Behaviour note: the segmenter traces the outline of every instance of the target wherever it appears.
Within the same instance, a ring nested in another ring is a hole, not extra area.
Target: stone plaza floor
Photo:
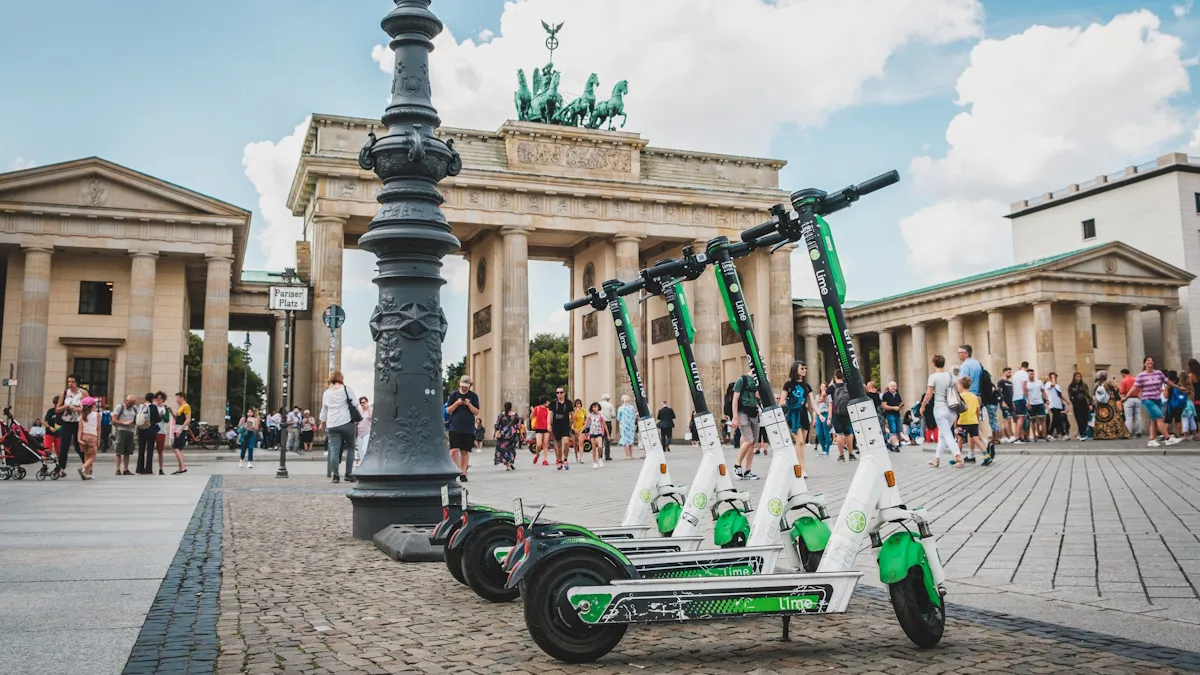
[[[780,642],[780,620],[756,620],[631,628],[618,648],[594,665],[568,666],[549,659],[527,638],[519,604],[488,604],[452,580],[441,564],[400,564],[351,536],[346,486],[326,483],[320,462],[296,462],[289,481],[276,480],[267,454],[252,471],[223,460],[195,462],[185,481],[104,478],[92,483],[0,483],[0,598],[22,592],[22,603],[0,602],[0,662],[30,673],[182,672],[255,673],[492,673],[601,673],[1014,672],[1139,673],[1200,671],[1197,637],[1200,633],[1200,456],[1019,454],[1005,445],[995,466],[933,469],[925,465],[931,454],[908,450],[896,456],[897,481],[908,503],[932,510],[949,581],[947,630],[939,648],[919,652],[904,636],[877,582],[872,550],[857,559],[866,574],[847,615],[792,621],[792,642]],[[582,463],[565,473],[523,462],[514,474],[491,467],[490,453],[479,453],[468,485],[473,500],[507,508],[514,496],[551,504],[550,518],[585,524],[608,525],[620,518],[639,462],[616,460],[597,471]],[[826,493],[835,513],[855,465],[808,455],[811,488]],[[677,483],[691,478],[699,452],[678,444],[668,458]],[[64,588],[29,607],[31,576]],[[97,639],[129,659],[86,660]],[[82,641],[73,628],[97,628],[107,619],[112,632]],[[77,578],[109,580],[79,591],[54,581]],[[58,514],[80,508],[92,511],[69,528]],[[190,505],[185,519],[180,507],[157,503],[166,497]],[[37,544],[44,529],[75,542],[53,539]],[[139,588],[148,586],[121,603],[113,596]],[[89,573],[59,569],[74,560]],[[137,546],[160,552],[137,557]],[[756,493],[762,481],[740,483]]]

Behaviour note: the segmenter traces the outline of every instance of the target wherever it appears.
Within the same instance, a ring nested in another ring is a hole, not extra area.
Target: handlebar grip
[[[772,232],[774,232],[779,224],[778,218],[772,216],[771,220],[743,231],[740,236],[743,242],[752,242]]]
[[[862,196],[899,182],[900,176],[896,170],[893,170],[868,180],[856,186],[856,191],[860,197]]]
[[[590,305],[591,301],[590,297],[584,297],[569,302],[564,305],[564,310],[569,312],[581,308],[585,307]]]
[[[781,232],[773,232],[754,241],[751,245],[755,248],[768,248],[785,241],[789,238]]]
[[[618,297],[622,297],[628,295],[641,291],[645,285],[645,280],[640,277],[633,280],[616,289],[615,293]]]

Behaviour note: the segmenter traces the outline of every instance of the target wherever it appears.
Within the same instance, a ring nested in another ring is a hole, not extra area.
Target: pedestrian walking
[[[616,419],[616,410],[611,401],[610,395],[606,393],[601,396],[600,404],[601,408],[601,414],[605,417],[606,430],[606,434],[604,438],[604,443],[603,454],[605,461],[611,461],[611,442],[614,430],[614,422]]]
[[[287,414],[286,420],[287,434],[287,441],[286,451],[298,453],[302,449],[301,438],[301,425],[304,417],[303,410],[298,406],[294,406]]]
[[[922,400],[921,407],[922,415],[931,406],[933,410],[933,415],[938,431],[938,443],[935,450],[935,459],[928,464],[933,467],[939,467],[943,451],[953,452],[955,462],[961,462],[961,455],[954,441],[953,424],[959,415],[950,408],[950,392],[955,386],[952,376],[944,370],[945,358],[941,355],[934,355],[931,361],[934,371],[927,380],[927,390]]]
[[[887,432],[889,436],[889,449],[898,452],[901,444],[906,442],[905,435],[902,431],[903,399],[898,390],[897,382],[892,381],[887,383],[885,391],[881,395],[881,405]]]
[[[355,467],[360,464],[367,451],[373,420],[373,411],[366,396],[359,397],[359,409],[361,413],[362,419],[356,426],[356,443],[355,447],[356,461]]]
[[[1117,390],[1120,397],[1120,404],[1123,410],[1125,424],[1131,436],[1137,438],[1141,438],[1143,425],[1142,414],[1143,410],[1140,398],[1133,393],[1136,387],[1136,379],[1129,369],[1121,369],[1122,378]]]
[[[61,419],[59,415],[56,411],[60,398],[59,396],[54,396],[52,404],[45,413],[43,419],[45,426],[45,435],[44,448],[49,452],[55,453],[56,457],[60,457],[59,452],[61,445],[60,433],[61,425]],[[60,478],[65,476],[65,471],[59,469],[58,474]]]
[[[123,402],[118,404],[112,412],[111,418],[113,426],[114,452],[116,475],[133,475],[129,469],[129,462],[136,445],[136,432],[137,400],[135,396],[129,394]]]
[[[575,399],[571,415],[571,443],[574,448],[575,457],[578,463],[583,463],[583,446],[586,435],[586,428],[588,413],[585,409],[581,399]]]
[[[838,461],[857,461],[854,449],[854,441],[853,430],[849,413],[850,395],[844,380],[844,372],[839,368],[835,370],[834,377],[827,390],[830,401],[830,406],[834,440],[839,452]]]
[[[69,452],[73,445],[82,462],[83,454],[79,444],[79,431],[80,415],[82,411],[82,400],[89,396],[88,392],[78,386],[78,378],[73,374],[66,377],[66,387],[57,399],[55,410],[61,425],[59,437],[60,441],[58,458],[61,476],[65,476]]]
[[[459,381],[459,386],[447,399],[445,409],[449,417],[449,444],[451,456],[460,471],[459,481],[467,482],[470,454],[475,442],[476,417],[479,413],[480,403],[478,396],[470,390],[473,383],[471,377],[463,375]]]
[[[1147,356],[1143,363],[1143,370],[1135,378],[1135,383],[1131,394],[1136,393],[1141,401],[1141,408],[1145,413],[1149,423],[1149,441],[1146,447],[1159,447],[1163,444],[1174,445],[1183,440],[1170,435],[1164,411],[1164,399],[1175,385],[1169,382],[1164,372],[1156,369],[1153,357]],[[1162,437],[1162,444],[1156,438],[1156,432]]]
[[[956,459],[958,463],[950,462],[958,468],[962,468],[963,462],[970,463],[976,463],[975,451],[977,447],[985,457],[984,466],[989,465],[990,461],[980,434],[980,415],[981,405],[979,399],[971,390],[972,381],[969,376],[962,376],[957,383],[958,390],[964,409],[958,416],[957,421],[959,432],[959,455]],[[961,459],[962,449],[965,444],[967,455],[965,460]]]
[[[521,418],[512,408],[512,403],[506,401],[503,406],[503,411],[497,418],[494,425],[494,430],[496,445],[494,456],[494,465],[504,465],[506,471],[515,471],[515,454],[520,436]]]
[[[735,475],[744,480],[755,480],[759,477],[751,471],[755,446],[758,440],[760,427],[759,422],[758,382],[751,368],[734,382],[733,393],[733,404],[736,409],[737,424],[740,435],[740,444],[734,468]]]
[[[239,445],[239,468],[253,468],[253,458],[260,422],[257,412],[253,409],[249,409],[238,423]]]
[[[93,466],[99,447],[100,415],[97,409],[97,399],[88,395],[80,401],[78,437],[82,466],[77,470],[82,480],[93,480]]]
[[[1091,394],[1081,372],[1075,371],[1072,376],[1072,380],[1068,386],[1067,395],[1076,424],[1077,429],[1076,440],[1081,441],[1089,441],[1091,425],[1091,417],[1093,409]]]
[[[533,462],[536,466],[540,455],[542,466],[548,466],[549,423],[550,416],[549,411],[550,399],[531,407],[531,418],[530,425],[534,435],[532,445],[534,453]]]
[[[111,445],[112,423],[112,413],[107,405],[102,405],[100,411],[100,443],[99,445],[101,453],[107,453]]]
[[[175,395],[176,407],[173,413],[173,431],[172,449],[177,462],[177,470],[171,474],[176,475],[186,473],[186,469],[183,451],[186,445],[190,432],[192,420],[192,410],[184,392],[177,392]],[[160,468],[159,474],[163,472],[163,456],[160,448],[159,454]],[[259,413],[255,412],[256,418]]]
[[[567,400],[565,390],[560,386],[555,393],[555,399],[550,402],[548,407],[550,419],[551,433],[555,447],[557,470],[569,470],[569,459],[567,447],[568,440],[571,434],[571,416],[573,409],[571,402]]]
[[[831,408],[827,390],[827,384],[822,382],[819,386],[816,402],[816,410],[815,431],[821,456],[828,457],[833,443],[832,432]]]
[[[1029,366],[1028,362],[1022,361],[1020,367],[1012,373],[1014,428],[1016,439],[1013,443],[1023,443],[1031,441],[1026,432],[1025,422],[1029,415],[1027,395],[1027,387],[1030,379]]]
[[[626,460],[633,460],[633,446],[636,442],[637,410],[631,403],[629,396],[622,395],[621,404],[616,413],[616,420],[620,434],[618,443],[624,450]]]
[[[664,400],[657,414],[657,427],[660,433],[661,443],[665,452],[670,452],[670,447],[676,418],[676,414],[666,401]]]
[[[311,415],[311,411],[306,409],[302,411],[300,426],[300,440],[304,452],[311,452],[315,434],[316,422]]]
[[[344,451],[345,459],[345,477],[347,482],[356,482],[353,472],[355,435],[355,424],[362,419],[353,391],[344,382],[343,373],[335,369],[330,374],[327,387],[322,398],[322,406],[319,413],[319,419],[326,432],[327,462],[327,478],[331,474],[333,483],[340,483],[339,468]]]
[[[589,406],[587,420],[587,434],[590,444],[593,469],[602,468],[604,464],[603,453],[603,444],[607,429],[599,402],[593,402]]]
[[[811,419],[814,408],[812,397],[812,388],[805,380],[807,373],[807,365],[802,361],[796,360],[790,367],[788,381],[784,384],[781,405],[783,406],[793,439],[797,461],[802,470],[804,466],[804,450],[807,444],[809,431],[812,425]]]

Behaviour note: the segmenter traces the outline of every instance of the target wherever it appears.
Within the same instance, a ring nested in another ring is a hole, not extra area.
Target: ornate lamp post
[[[443,201],[436,184],[447,176],[457,175],[463,164],[451,141],[443,142],[433,136],[441,122],[431,100],[428,58],[433,39],[444,27],[429,8],[430,0],[394,0],[396,7],[381,21],[395,55],[390,104],[381,118],[389,133],[377,140],[373,134],[358,156],[361,168],[375,172],[384,184],[378,198],[381,207],[358,246],[378,256],[379,301],[369,322],[375,344],[374,417],[368,449],[356,475],[358,481],[348,495],[353,504],[353,536],[368,540],[378,531],[392,524],[434,524],[441,518],[441,487],[448,484],[456,495],[458,469],[450,460],[442,422],[442,345],[447,325],[440,303],[442,257],[461,248],[439,206]]]

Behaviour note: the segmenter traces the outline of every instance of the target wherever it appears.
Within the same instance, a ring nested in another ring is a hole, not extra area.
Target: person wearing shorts
[[[136,396],[130,395],[113,410],[112,416],[116,475],[134,475],[128,470],[128,465],[136,444],[135,440],[136,428],[137,400]]]
[[[531,408],[530,417],[530,426],[533,430],[532,448],[533,454],[533,462],[536,466],[540,455],[544,466],[548,466],[549,422],[549,399],[539,405],[535,405]]]
[[[735,475],[744,480],[755,480],[759,477],[751,471],[755,445],[758,441],[760,432],[759,402],[757,397],[758,381],[752,368],[744,375],[740,376],[733,386],[734,405],[737,411],[737,423],[741,441],[734,469]]]
[[[464,375],[460,379],[458,388],[447,397],[446,408],[449,419],[448,434],[451,457],[460,470],[459,482],[466,482],[470,455],[475,443],[476,416],[479,414],[480,402],[476,393],[470,390],[474,381],[468,376]]]
[[[573,409],[571,402],[566,399],[565,390],[559,386],[555,393],[555,399],[551,401],[548,407],[550,415],[550,426],[556,453],[556,463],[558,470],[569,470],[567,442],[571,435],[571,416]]]

